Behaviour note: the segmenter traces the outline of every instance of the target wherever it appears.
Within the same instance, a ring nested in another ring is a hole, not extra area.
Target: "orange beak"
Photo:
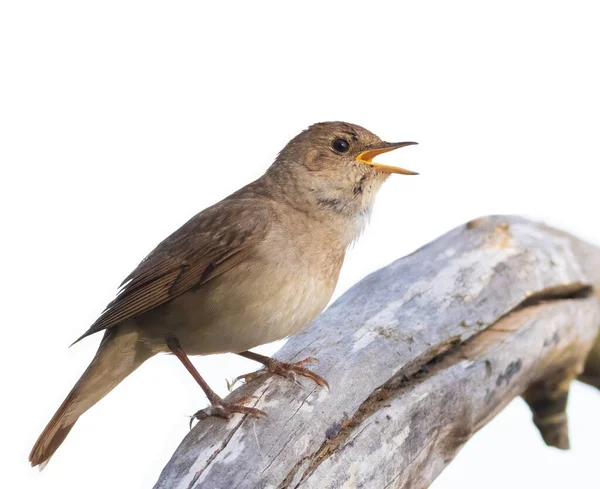
[[[384,143],[379,147],[368,150],[361,153],[356,157],[356,160],[362,163],[369,165],[382,172],[390,174],[417,175],[419,173],[397,167],[385,165],[373,162],[372,159],[378,155],[398,149],[406,146],[419,144],[415,142],[402,142],[400,143]]]

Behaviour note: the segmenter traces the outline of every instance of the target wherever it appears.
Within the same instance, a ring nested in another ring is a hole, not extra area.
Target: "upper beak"
[[[397,167],[385,165],[373,162],[372,159],[377,155],[398,149],[406,146],[419,144],[415,142],[387,143],[383,142],[379,147],[367,150],[359,154],[356,158],[357,161],[371,166],[382,172],[392,174],[390,173],[409,175],[417,175],[419,173]]]

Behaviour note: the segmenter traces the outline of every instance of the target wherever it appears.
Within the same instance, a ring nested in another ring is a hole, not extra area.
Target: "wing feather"
[[[197,285],[205,282],[236,265],[251,255],[252,248],[266,236],[269,226],[269,218],[268,205],[256,199],[237,199],[223,201],[199,213],[156,247],[123,282],[117,296],[94,323],[75,343],[92,334],[112,327],[163,304],[187,291]]]

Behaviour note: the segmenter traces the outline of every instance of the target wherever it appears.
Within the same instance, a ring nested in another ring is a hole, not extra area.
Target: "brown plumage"
[[[323,379],[303,366],[306,361],[286,364],[246,351],[256,346],[288,336],[307,326],[327,304],[334,290],[347,247],[359,236],[369,216],[376,193],[390,173],[414,174],[408,171],[371,162],[377,154],[414,143],[387,144],[362,127],[341,122],[315,124],[291,140],[263,176],[220,202],[199,213],[156,247],[124,281],[118,294],[98,319],[76,342],[94,333],[105,330],[104,337],[93,360],[37,440],[30,454],[31,465],[45,464],[64,440],[79,417],[147,359],[159,352],[173,352],[180,359],[204,390],[211,403],[208,414],[228,417],[237,412],[261,416],[262,411],[223,401],[214,393],[187,359],[186,354],[194,355],[233,352],[265,364],[266,371],[288,376],[297,373],[311,378],[322,385],[327,385]]]
[[[222,273],[246,256],[253,243],[262,239],[268,230],[268,214],[264,212],[255,212],[251,216],[247,209],[253,208],[251,199],[230,199],[219,203],[196,215],[173,234],[158,245],[121,284],[122,289],[97,320],[75,343],[92,334],[112,327],[128,319],[144,313],[185,292],[193,286],[201,284]]]

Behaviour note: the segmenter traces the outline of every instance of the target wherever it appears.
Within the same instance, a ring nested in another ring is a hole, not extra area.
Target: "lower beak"
[[[384,143],[380,146],[363,152],[357,156],[356,160],[362,163],[369,165],[382,172],[390,174],[418,175],[419,173],[397,167],[385,165],[373,162],[372,160],[375,156],[401,148],[406,146],[419,144],[415,142],[402,142],[400,143]]]

